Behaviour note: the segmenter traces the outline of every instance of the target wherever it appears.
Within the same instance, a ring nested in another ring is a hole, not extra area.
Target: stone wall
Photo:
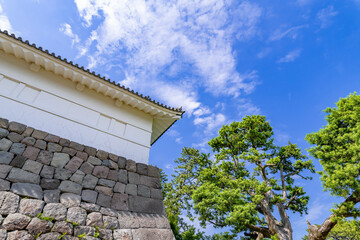
[[[158,168],[140,163],[80,144],[24,125],[19,123],[0,118],[0,239],[19,240],[91,239],[174,239],[164,210]]]

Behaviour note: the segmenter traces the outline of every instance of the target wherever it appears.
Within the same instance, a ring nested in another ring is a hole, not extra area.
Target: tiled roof
[[[158,102],[152,99],[148,96],[143,96],[143,94],[141,94],[130,89],[125,87],[125,86],[115,82],[110,79],[103,76],[87,69],[83,66],[79,66],[78,64],[73,63],[73,61],[68,61],[67,59],[55,54],[54,52],[50,53],[50,51],[39,46],[33,43],[31,43],[27,40],[23,40],[21,37],[17,37],[13,34],[8,33],[8,31],[4,30],[5,31],[0,30],[0,33],[13,38],[14,39],[34,48],[42,52],[62,61],[70,65],[90,74],[116,86],[129,92],[130,93],[140,97],[148,101],[166,109],[178,112],[182,114],[186,111],[182,111],[182,107],[176,108],[171,107]]]

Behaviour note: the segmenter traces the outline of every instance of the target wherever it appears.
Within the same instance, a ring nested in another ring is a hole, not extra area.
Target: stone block
[[[21,168],[22,168],[25,163],[27,159],[26,157],[19,155],[18,155],[11,161],[10,165],[14,167]]]
[[[129,198],[129,210],[135,212],[147,213],[164,214],[164,208],[163,201],[155,199],[147,198],[139,196],[134,196],[130,195]]]
[[[4,151],[7,152],[10,148],[13,142],[5,138],[2,138],[0,141],[0,151]]]
[[[4,165],[0,164],[0,179],[5,179],[12,168],[12,166],[6,165]]]
[[[14,132],[10,132],[7,137],[8,139],[14,143],[20,143],[23,139],[24,137],[23,136],[19,134]]]
[[[131,195],[135,195],[136,197],[137,193],[137,185],[133,184],[127,184],[125,189],[125,193]]]
[[[40,163],[32,160],[27,160],[23,166],[22,168],[23,170],[31,172],[36,174],[39,175],[43,166],[44,165]]]
[[[110,188],[114,187],[115,183],[116,182],[111,180],[105,179],[99,179],[98,184],[98,185],[105,186]]]
[[[81,172],[83,171],[78,170],[71,176],[70,180],[79,184],[82,184],[83,180],[85,176],[85,173]]]
[[[97,198],[98,194],[96,191],[90,190],[84,190],[82,191],[82,195],[81,197],[83,201],[91,203],[96,203]]]
[[[119,157],[117,162],[120,169],[125,169],[126,167],[126,158],[122,157]]]
[[[96,186],[95,189],[97,192],[102,193],[108,196],[112,196],[113,194],[113,189],[108,187],[102,186]]]
[[[51,232],[50,233],[46,233],[41,235],[36,239],[38,240],[54,240],[59,239],[61,235],[59,233]]]
[[[13,214],[9,214],[5,219],[3,223],[3,227],[8,231],[19,230],[25,229],[25,228],[29,223],[31,219],[31,218],[25,215],[18,213],[11,213]]]
[[[47,204],[46,204],[43,210],[43,216],[47,217],[51,217],[58,221],[62,221],[66,219],[67,209],[60,203],[49,203]]]
[[[90,156],[95,156],[97,151],[96,150],[95,148],[87,146],[86,145],[84,151]]]
[[[28,146],[27,147],[22,155],[27,158],[31,159],[32,160],[36,160],[40,151],[40,149],[34,147]]]
[[[117,240],[119,239],[120,240],[133,240],[132,235],[131,229],[116,229],[113,234],[113,238]]]
[[[140,184],[140,175],[136,173],[132,172],[128,172],[128,182],[131,184]]]
[[[107,216],[103,216],[104,226],[107,229],[115,229],[119,228],[119,225],[117,217]]]
[[[94,189],[96,187],[98,180],[98,178],[89,174],[88,174],[84,177],[83,182],[83,184],[82,184],[84,188],[89,189]]]
[[[79,169],[80,165],[81,166],[83,162],[83,160],[77,157],[74,157],[66,164],[65,169],[67,169],[73,172],[74,172]]]
[[[132,160],[127,160],[126,163],[126,170],[130,172],[136,172],[136,162]]]
[[[41,140],[37,140],[35,143],[34,147],[38,148],[42,150],[45,150],[47,145],[47,143],[45,141]]]
[[[47,203],[59,203],[60,199],[60,190],[56,189],[58,190],[44,190],[44,201]]]
[[[55,168],[55,172],[54,177],[56,179],[65,180],[69,179],[72,175],[73,173],[69,170],[65,169]]]
[[[143,185],[150,187],[150,188],[161,189],[161,185],[160,180],[159,178],[144,176],[145,175],[140,175],[140,184]]]
[[[61,138],[55,135],[49,134],[44,138],[45,141],[55,143],[59,143],[60,139]]]
[[[20,200],[19,196],[15,194],[10,192],[0,191],[0,215],[8,215],[17,212],[19,204],[19,200]]]
[[[108,157],[108,152],[102,151],[103,150],[98,150],[96,154],[96,158],[97,157],[102,160],[106,160]]]
[[[111,200],[111,208],[116,210],[125,211],[129,210],[128,205],[128,195],[124,194],[116,193],[115,192]]]
[[[109,153],[109,154],[108,158],[113,161],[117,163],[119,156],[115,155],[116,154]]]
[[[145,197],[150,198],[151,194],[150,193],[150,188],[146,186],[142,185],[138,185],[138,194],[136,195]]]
[[[117,163],[114,162],[110,160],[103,160],[102,165],[109,167],[109,168],[114,170],[118,170],[119,168],[117,164]]]
[[[160,172],[158,168],[153,166],[150,166],[149,164],[148,169],[148,176],[151,177],[160,178]]]
[[[62,181],[59,187],[59,190],[61,190],[61,192],[73,193],[79,195],[81,195],[82,185],[81,185],[77,183],[65,180],[63,181]]]
[[[0,179],[0,191],[6,191],[10,190],[10,182],[2,179]]]
[[[107,178],[107,177],[109,173],[109,168],[105,166],[95,166],[93,171],[93,175],[99,178]]]
[[[25,137],[22,141],[22,143],[28,146],[32,146],[36,143],[36,139],[31,137]]]
[[[82,207],[72,207],[68,209],[67,214],[67,221],[74,223],[76,223],[80,225],[85,225],[87,216],[87,214],[86,210],[81,208]]]
[[[88,154],[85,152],[77,152],[76,154],[76,158],[77,157],[83,160],[83,161],[87,161],[88,157]]]
[[[118,215],[117,211],[111,208],[101,207],[100,212],[102,214],[106,216],[108,216],[117,217]]]
[[[40,184],[40,186],[44,189],[49,190],[53,190],[58,188],[60,184],[60,180],[56,179],[52,179],[42,178]]]
[[[74,230],[74,235],[77,236],[84,234],[87,236],[94,236],[95,232],[95,228],[94,227],[86,226],[76,226]]]
[[[47,145],[47,150],[51,152],[61,152],[62,150],[62,146],[56,143],[49,142]]]
[[[66,147],[63,147],[62,152],[68,154],[72,157],[76,155],[77,151],[74,149]]]
[[[174,240],[174,236],[172,230],[168,229],[157,229],[145,228],[142,228],[138,229],[131,229],[133,237],[134,240],[147,239],[153,239],[170,240]]]
[[[128,178],[127,174],[128,175],[126,170],[121,170],[123,169],[119,170],[118,175],[118,181],[122,183],[127,184],[128,182]]]
[[[162,200],[163,198],[162,192],[161,189],[158,189],[150,188],[150,197],[155,199],[159,199]]]
[[[7,238],[7,231],[4,229],[0,229],[0,239],[2,240],[6,240]],[[1,225],[1,221],[0,223]]]
[[[83,151],[85,148],[83,145],[75,142],[71,142],[69,146],[69,147],[74,149],[78,151]]]
[[[95,227],[93,226],[102,227],[103,225],[103,221],[102,214],[97,212],[93,212],[89,214],[88,215],[86,221],[86,225],[89,226]]]
[[[53,178],[55,170],[55,168],[51,166],[44,165],[40,173],[40,175],[41,177],[50,179]]]
[[[80,206],[81,198],[80,196],[75,194],[69,193],[62,193],[60,197],[60,203],[61,203],[67,208],[74,207],[78,207]]]
[[[22,155],[25,150],[26,146],[25,144],[21,143],[16,143],[12,144],[12,145],[10,149],[10,152],[18,155]]]
[[[42,200],[43,198],[43,193],[42,189],[39,185],[35,184],[25,183],[13,183],[11,187],[11,192],[12,192],[21,196],[25,197],[29,197],[38,199]]]
[[[51,231],[53,224],[53,223],[49,221],[41,220],[38,218],[33,218],[26,228],[28,231],[30,233],[34,235],[43,234],[45,234]]]
[[[128,212],[120,212],[118,213],[118,217],[119,227],[122,229],[134,229],[139,228],[139,223],[138,219],[137,214]]]
[[[4,138],[8,136],[9,132],[7,129],[1,128],[0,129],[0,138]]]
[[[54,153],[53,158],[51,162],[51,165],[58,168],[63,168],[70,160],[70,158],[68,154],[64,153]]]
[[[80,168],[80,170],[86,174],[92,174],[94,167],[93,165],[87,162],[84,162]]]
[[[117,182],[114,187],[114,192],[120,193],[124,193],[125,191],[125,189],[126,185],[122,183],[118,182]]]
[[[38,156],[37,161],[45,165],[49,165],[51,162],[53,158],[53,153],[52,153],[48,151],[43,150],[42,152],[41,150]]]
[[[21,169],[16,168],[12,168],[7,178],[8,181],[16,183],[20,182],[21,183],[28,183],[39,184],[40,182],[40,176],[36,174],[25,171]]]
[[[82,202],[80,206],[86,210],[88,212],[99,212],[100,208],[100,206],[96,204],[90,203]]]
[[[16,231],[9,232],[7,235],[7,240],[33,240],[34,238],[33,236],[26,231],[20,231],[16,230]]]
[[[8,126],[8,130],[11,132],[17,132],[15,133],[21,134],[25,131],[26,127],[26,125],[20,123],[14,122],[10,122]]]
[[[7,119],[0,118],[0,127],[6,129],[8,128],[9,122]]]
[[[15,154],[4,151],[0,151],[0,164],[6,164],[6,165],[10,164],[10,163],[14,157],[14,155]]]
[[[103,228],[99,230],[99,238],[102,239],[113,239],[113,237],[112,230],[110,229],[103,229]]]
[[[73,226],[72,224],[65,221],[57,221],[57,223],[56,221],[53,229],[53,232],[57,232],[63,234],[67,234],[72,235],[73,233]]]
[[[29,127],[28,126],[22,134],[24,137],[30,137],[34,130],[33,128]]]
[[[32,134],[32,137],[37,139],[42,140],[48,135],[48,133],[40,130],[34,130]]]
[[[70,143],[70,141],[66,139],[60,138],[59,144],[64,147],[69,147]]]
[[[111,205],[111,196],[108,196],[104,194],[100,193],[99,192],[97,200],[97,204],[103,207],[110,207]]]
[[[45,202],[40,200],[30,199],[21,199],[20,203],[19,212],[19,213],[24,214],[31,217],[34,217],[41,213],[45,204]]]
[[[166,215],[154,215],[152,216],[156,217],[156,228],[161,229],[171,229],[169,221]]]
[[[146,175],[147,177],[148,173],[148,165],[142,163],[138,163],[136,164],[137,166],[137,173],[141,175]]]
[[[91,156],[89,156],[87,160],[87,162],[93,165],[99,165],[99,167],[102,163],[103,162],[99,159],[95,157]]]

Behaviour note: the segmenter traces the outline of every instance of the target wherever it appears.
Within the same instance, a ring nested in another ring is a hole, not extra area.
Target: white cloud
[[[93,30],[86,43],[80,46],[81,50],[80,56],[86,54],[89,58],[89,67],[112,64],[113,66],[115,61],[126,77],[121,83],[142,92],[149,92],[161,100],[172,106],[184,106],[188,113],[192,113],[201,105],[198,99],[197,93],[199,89],[203,89],[215,96],[237,96],[243,92],[250,93],[256,85],[256,72],[252,71],[246,74],[242,74],[237,71],[235,55],[232,45],[235,40],[240,41],[247,40],[257,35],[257,23],[262,14],[261,8],[255,4],[249,1],[213,0],[202,0],[192,1],[184,0],[160,1],[132,0],[117,1],[103,0],[75,0],[79,13],[87,27],[92,26],[94,18],[100,19],[100,24]],[[184,79],[180,83],[175,79]],[[89,49],[96,49],[95,53]]]
[[[237,108],[239,117],[241,117],[241,118],[247,115],[257,115],[261,114],[261,112],[260,108],[253,104],[250,100],[242,99],[240,100],[239,101],[237,105],[239,106]]]
[[[220,113],[216,114],[215,115],[214,113],[209,116],[203,117],[198,117],[194,119],[194,124],[200,126],[205,127],[204,132],[208,134],[212,133],[217,130],[223,125],[225,124],[226,120],[226,116]]]
[[[285,37],[289,37],[293,39],[296,39],[298,35],[299,30],[304,28],[308,26],[306,25],[299,25],[301,26],[297,26],[289,28],[285,30],[281,29],[277,29],[270,37],[269,40],[271,41],[275,41],[280,40]]]
[[[1,5],[0,6],[0,28],[2,31],[7,30],[9,32],[13,32],[13,28],[12,27],[8,17],[7,16],[4,12]]]
[[[80,40],[77,34],[74,34],[72,31],[72,29],[70,25],[66,23],[63,24],[62,23],[59,29],[59,31],[63,33],[67,36],[72,40],[72,45],[76,44],[80,42]]]
[[[286,55],[278,60],[277,62],[280,63],[284,63],[296,61],[294,60],[299,57],[301,53],[301,49],[296,49],[292,51],[291,51]]]
[[[258,59],[259,58],[260,59],[264,58],[270,54],[271,52],[271,48],[266,48],[262,50],[257,54]]]
[[[339,12],[335,11],[333,6],[329,6],[327,7],[322,9],[317,13],[317,17],[320,22],[320,24],[321,28],[325,28],[329,26],[331,23],[331,19],[337,15],[338,13]]]
[[[309,4],[313,2],[313,0],[296,0],[296,3],[301,6],[304,6]]]

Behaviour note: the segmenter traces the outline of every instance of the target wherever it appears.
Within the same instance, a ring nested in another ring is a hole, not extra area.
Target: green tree
[[[166,192],[165,202],[170,219],[174,216],[177,220],[183,210],[187,211],[188,218],[193,219],[195,213],[203,227],[208,223],[217,228],[227,227],[231,229],[231,233],[213,239],[232,239],[241,232],[247,231],[256,235],[257,239],[268,238],[288,240],[292,238],[292,227],[287,212],[306,213],[309,199],[301,187],[296,185],[293,177],[296,175],[304,179],[310,179],[302,173],[306,170],[315,173],[312,161],[307,159],[296,145],[291,143],[285,146],[275,146],[272,128],[263,116],[247,116],[240,122],[234,122],[229,125],[224,125],[219,132],[220,134],[208,143],[215,155],[204,154],[193,148],[184,148],[181,157],[176,160],[177,165],[172,181],[165,186]]]
[[[319,172],[324,189],[333,195],[344,198],[343,202],[335,206],[331,215],[320,225],[311,225],[308,221],[309,229],[309,239],[325,239],[331,230],[336,225],[338,221],[346,217],[355,217],[359,216],[359,209],[355,206],[360,200],[360,141],[360,96],[355,93],[339,100],[334,108],[329,108],[325,109],[327,125],[317,132],[307,135],[306,138],[308,142],[315,145],[309,151],[312,156],[320,160],[323,170]]]

